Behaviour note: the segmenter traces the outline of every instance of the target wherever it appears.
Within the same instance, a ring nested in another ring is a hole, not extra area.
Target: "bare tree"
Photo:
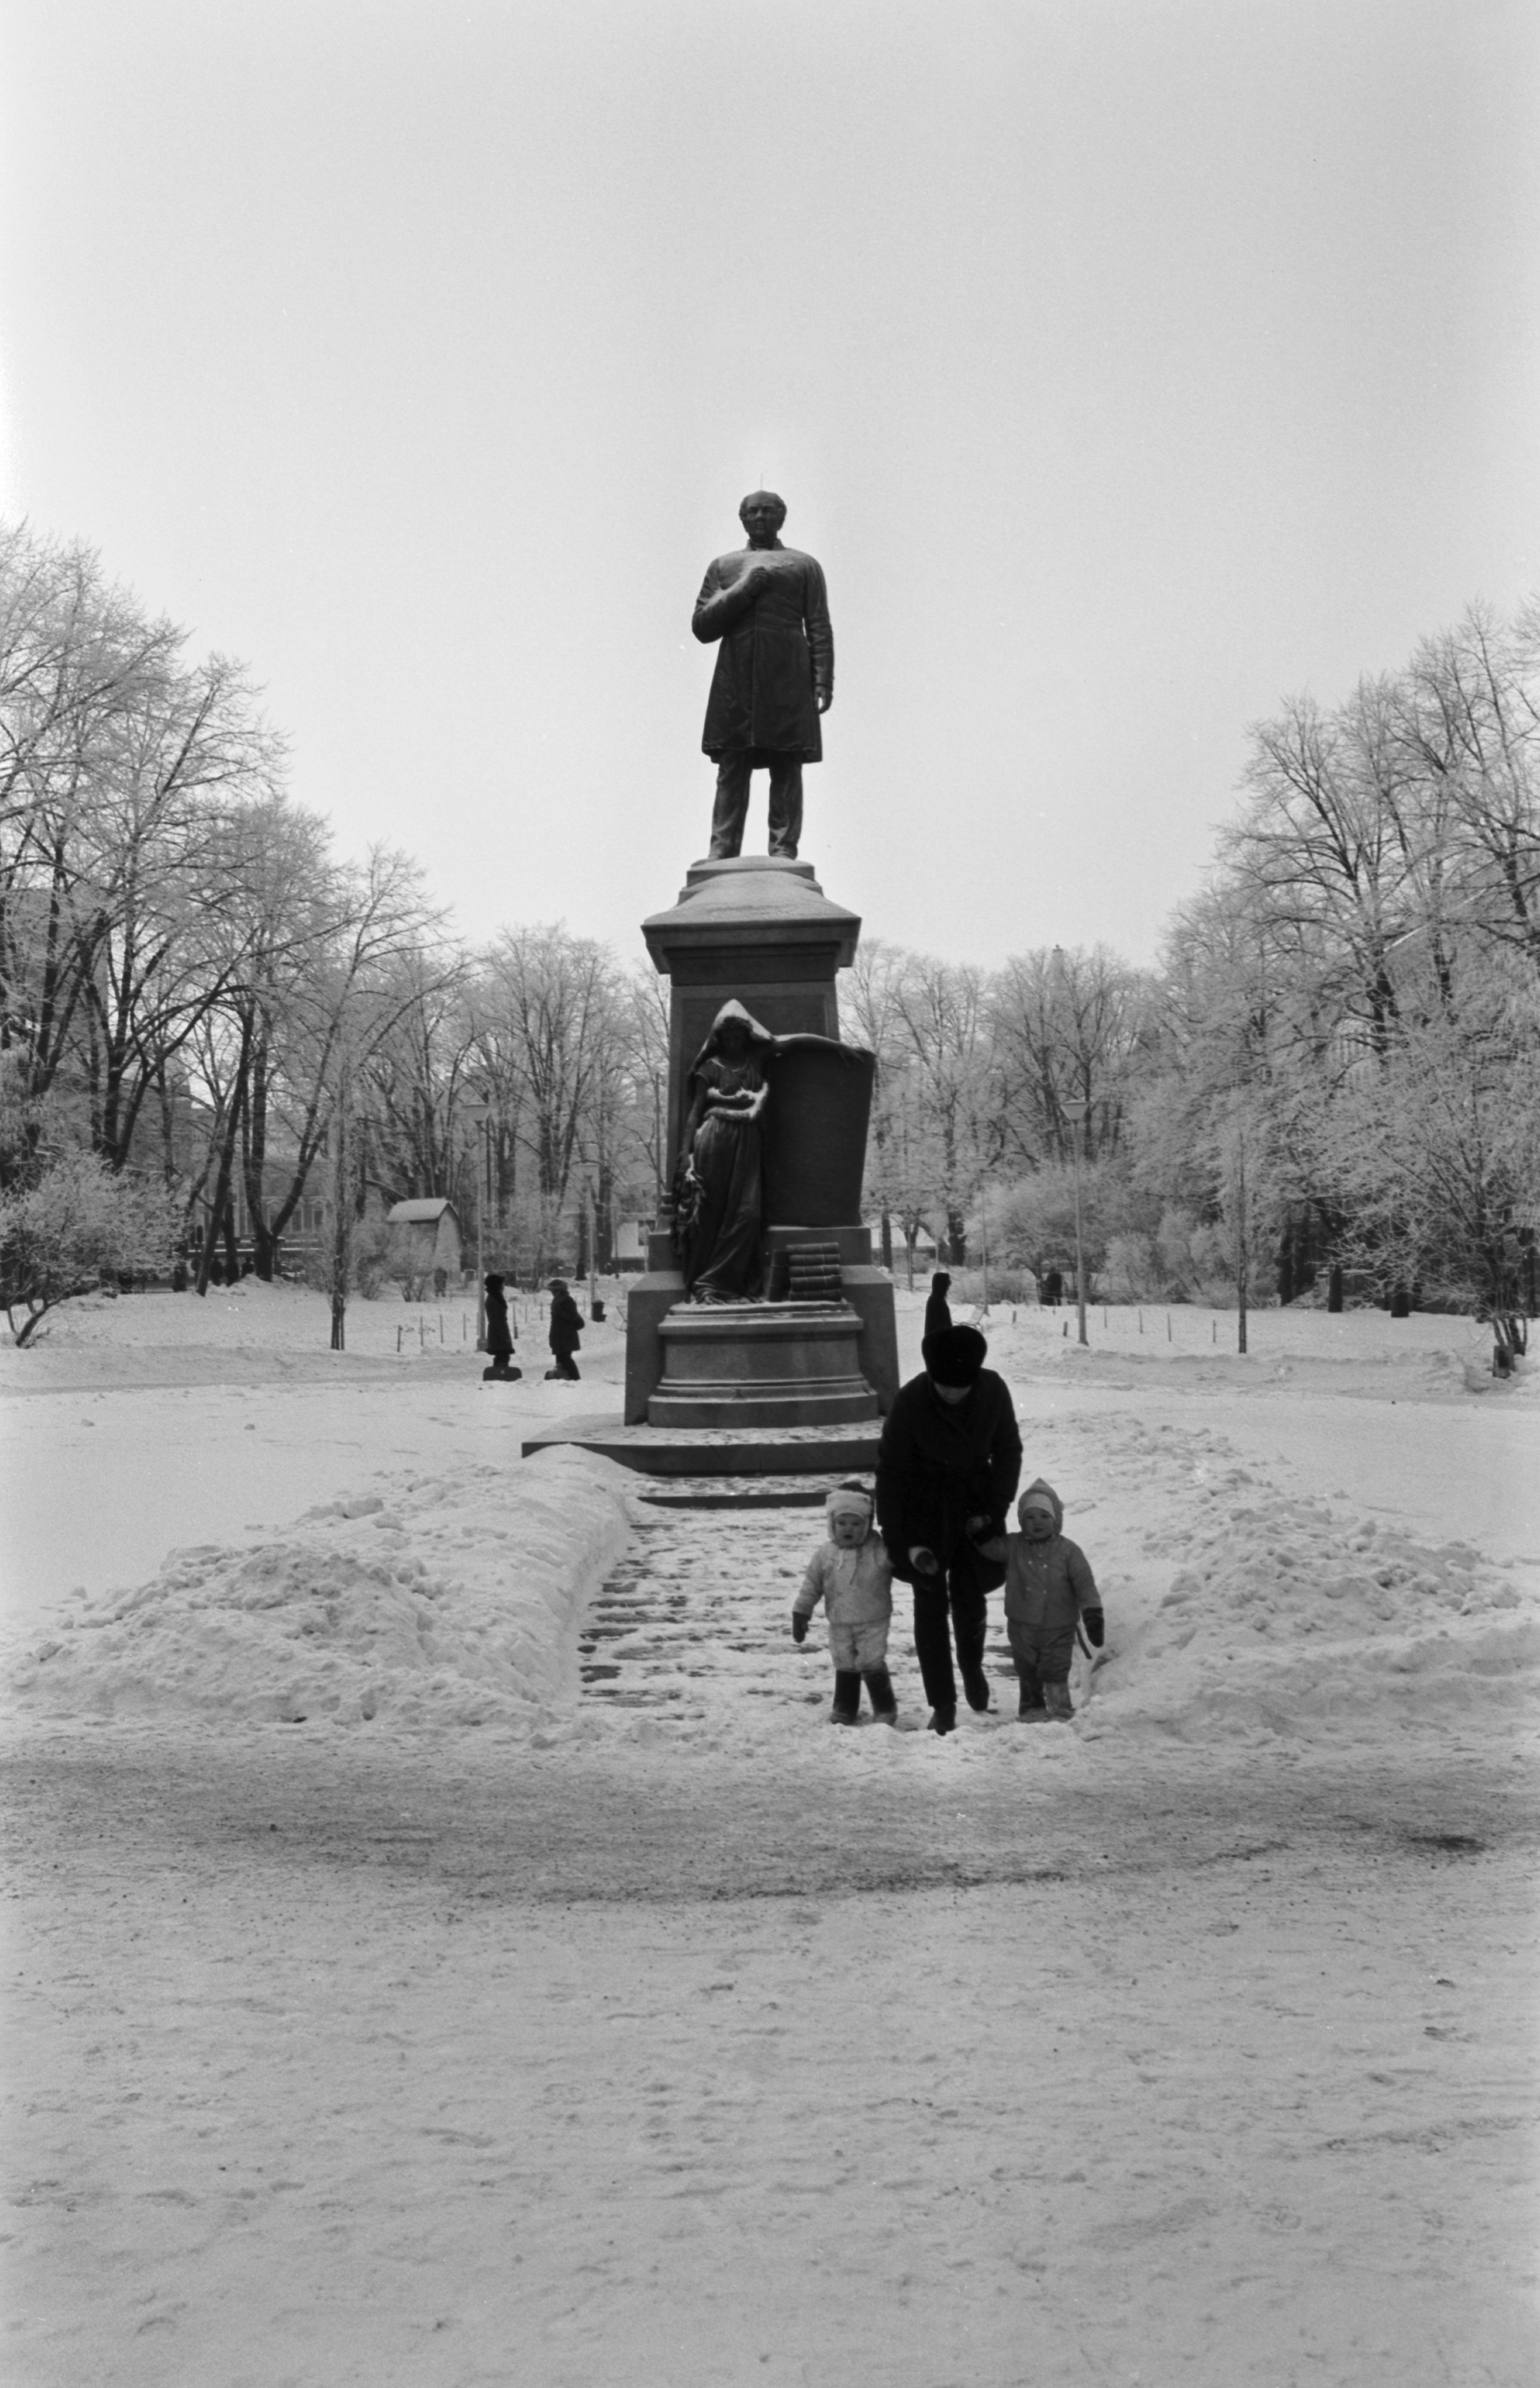
[[[466,1150],[457,1120],[474,1075],[477,1054],[476,1023],[468,1001],[469,968],[462,955],[446,944],[414,946],[397,958],[390,975],[398,1010],[392,1027],[373,1044],[364,1071],[369,1146],[363,1172],[387,1200],[459,1193]]]
[[[535,1265],[541,1271],[556,1247],[559,1224],[581,1156],[583,1137],[594,1121],[622,1035],[625,994],[609,949],[555,926],[504,930],[486,958],[478,998],[483,1037],[494,1035],[516,1062],[524,1091],[519,1137],[532,1162],[536,1201]]]
[[[903,949],[875,938],[860,944],[844,989],[849,1029],[876,1057],[866,1174],[866,1198],[879,1212],[880,1264],[891,1272],[893,1265],[892,1222],[895,1213],[902,1219],[912,1286],[915,1241],[928,1199],[915,1206],[906,1115],[906,1074],[914,1058],[899,1001],[911,958]]]
[[[1427,808],[1443,829],[1439,857],[1446,874],[1429,908],[1431,935],[1468,930],[1519,950],[1532,971],[1540,974],[1540,604],[1533,603],[1511,624],[1504,624],[1487,606],[1472,606],[1454,629],[1421,643],[1397,686],[1396,723],[1403,747],[1428,791]]]
[[[989,984],[989,1012],[1005,1157],[1029,1167],[1069,1163],[1073,1141],[1064,1105],[1076,1100],[1088,1104],[1082,1134],[1087,1160],[1116,1152],[1121,1137],[1129,1074],[1149,1032],[1146,981],[1105,947],[1040,950],[1009,959]]]
[[[187,722],[181,633],[106,584],[91,550],[39,540],[24,526],[0,531],[0,1048],[23,1055],[26,1099],[34,1108],[58,1086],[93,1080],[98,1136],[110,1159],[120,1162],[134,1114],[133,1063],[166,1011],[185,1034],[187,988],[167,1000],[161,908],[184,894],[189,782],[199,776],[197,725]],[[189,751],[179,756],[173,734],[158,794],[145,786],[145,740],[175,723]]]
[[[935,1148],[934,1199],[945,1222],[949,1256],[959,1264],[966,1258],[966,1211],[991,1166],[998,1161],[1001,1144],[998,1107],[991,1099],[991,1055],[983,973],[973,966],[944,963],[928,957],[912,956],[894,984],[894,1005],[905,1048],[906,1072]]]
[[[1428,830],[1419,778],[1397,734],[1394,686],[1382,681],[1362,683],[1347,705],[1328,715],[1308,699],[1294,699],[1277,718],[1254,730],[1245,813],[1221,838],[1221,851],[1255,914],[1297,973],[1315,972],[1343,1016],[1361,1023],[1377,1048],[1383,1050],[1400,1007],[1394,950],[1427,916],[1419,890],[1426,883]]]

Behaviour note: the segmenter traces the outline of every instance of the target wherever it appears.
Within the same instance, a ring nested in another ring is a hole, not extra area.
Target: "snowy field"
[[[984,1323],[1022,1417],[1028,1469],[1055,1482],[1106,1594],[1110,1645],[1069,1729],[1017,1728],[1004,1643],[991,1632],[997,1708],[934,1740],[901,1610],[891,1654],[904,1731],[829,1732],[827,1653],[785,1630],[817,1512],[659,1509],[624,1471],[571,1453],[517,1460],[531,1426],[619,1407],[619,1324],[585,1333],[580,1385],[545,1384],[537,1327],[520,1330],[521,1384],[483,1386],[461,1305],[355,1304],[337,1356],[317,1296],[250,1284],[206,1301],[156,1294],[63,1312],[38,1350],[1,1357],[11,1907],[6,2382],[462,2388],[734,2388],[750,2382],[914,2388],[1534,2382],[1534,1694],[1540,1680],[1540,1365],[1501,1386],[1471,1321],[1261,1312],[1238,1359],[1232,1315],[1093,1311],[1087,1353],[1063,1314],[998,1310]],[[918,1297],[899,1296],[906,1365],[917,1365]]]

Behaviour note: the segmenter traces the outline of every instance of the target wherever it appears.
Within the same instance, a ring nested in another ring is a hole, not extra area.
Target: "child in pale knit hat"
[[[1105,1612],[1091,1567],[1079,1546],[1062,1533],[1064,1505],[1052,1486],[1040,1477],[1025,1490],[1017,1505],[1018,1531],[977,1545],[988,1557],[1005,1560],[1004,1606],[1007,1632],[1019,1681],[1019,1721],[1068,1721],[1074,1714],[1068,1682],[1077,1632],[1081,1627],[1090,1644],[1100,1648],[1105,1643]]]
[[[852,1726],[858,1721],[862,1682],[865,1683],[875,1719],[890,1724],[897,1723],[897,1703],[885,1660],[892,1606],[892,1568],[880,1536],[876,1532],[874,1496],[858,1482],[847,1481],[829,1493],[825,1503],[828,1539],[813,1554],[792,1610],[792,1639],[802,1644],[817,1602],[824,1600],[835,1674],[831,1723]]]

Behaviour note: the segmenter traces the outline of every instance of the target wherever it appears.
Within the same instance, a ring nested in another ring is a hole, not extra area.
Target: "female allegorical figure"
[[[763,1124],[775,1060],[790,1048],[815,1047],[857,1061],[861,1050],[810,1032],[776,1036],[758,1023],[735,999],[722,1007],[688,1075],[689,1104],[677,1174],[675,1241],[686,1279],[687,1298],[697,1302],[752,1300],[762,1289]]]

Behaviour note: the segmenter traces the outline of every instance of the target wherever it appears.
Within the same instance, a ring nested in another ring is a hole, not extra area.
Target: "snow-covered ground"
[[[585,1336],[582,1385],[545,1384],[527,1328],[519,1386],[484,1387],[456,1305],[356,1304],[338,1356],[315,1296],[251,1285],[208,1302],[156,1295],[63,1313],[41,1349],[2,1359],[12,1845],[24,1897],[12,1935],[9,2381],[43,2383],[1268,2383],[1533,2382],[1534,1695],[1540,1679],[1540,1369],[1495,1386],[1483,1333],[1463,1320],[1259,1313],[1244,1361],[1222,1314],[1093,1313],[1089,1354],[1053,1314],[997,1311],[986,1324],[1022,1414],[1029,1470],[1054,1480],[1106,1593],[1111,1645],[1069,1729],[1016,1726],[1004,1645],[993,1640],[998,1705],[955,1735],[827,1729],[827,1653],[786,1630],[816,1511],[660,1509],[625,1471],[572,1453],[516,1459],[530,1424],[617,1406],[623,1340],[615,1323]],[[925,1711],[901,1610],[892,1650],[903,1723]],[[899,1297],[906,1360],[917,1350],[918,1301]]]

